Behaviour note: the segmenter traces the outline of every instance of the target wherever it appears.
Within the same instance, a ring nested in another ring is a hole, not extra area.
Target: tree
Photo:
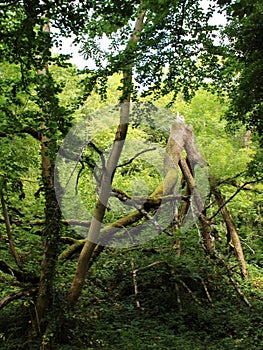
[[[228,96],[231,100],[229,110],[226,116],[228,121],[232,123],[240,122],[246,125],[248,129],[253,130],[261,137],[263,129],[262,122],[262,100],[263,96],[262,87],[262,50],[263,50],[261,37],[262,29],[262,5],[261,1],[252,1],[241,0],[234,3],[227,1],[218,1],[219,3],[227,13],[228,17],[228,23],[222,34],[226,37],[227,42],[223,56],[224,57],[223,72],[228,82],[227,85]]]
[[[59,144],[72,124],[73,112],[96,88],[102,98],[107,98],[107,80],[115,73],[122,72],[120,100],[120,120],[105,167],[100,184],[99,194],[87,238],[76,242],[77,248],[82,248],[72,286],[67,299],[70,307],[74,306],[83,289],[87,270],[104,248],[98,242],[90,239],[99,237],[109,230],[134,224],[141,220],[147,220],[160,229],[151,216],[160,205],[163,197],[169,202],[173,187],[177,182],[178,171],[180,166],[186,188],[186,197],[193,195],[200,213],[203,207],[203,200],[196,189],[193,164],[204,162],[193,147],[193,129],[183,123],[175,122],[168,143],[168,152],[172,165],[168,166],[164,181],[141,207],[123,191],[115,191],[116,198],[136,207],[130,214],[112,222],[103,230],[101,226],[105,216],[108,200],[112,192],[112,184],[127,133],[130,116],[130,101],[139,99],[139,87],[143,90],[142,96],[161,96],[171,94],[170,102],[175,101],[179,91],[188,100],[201,85],[206,86],[212,70],[217,64],[218,58],[213,46],[212,27],[207,24],[213,10],[204,13],[198,1],[175,1],[161,0],[157,2],[149,1],[106,2],[34,1],[26,1],[5,2],[0,8],[3,19],[0,29],[4,40],[0,47],[4,70],[15,70],[16,74],[9,77],[7,73],[1,83],[4,93],[2,110],[1,135],[3,141],[10,137],[18,138],[28,133],[39,145],[41,153],[38,163],[41,168],[41,180],[44,203],[42,210],[45,214],[43,231],[44,240],[42,250],[40,273],[36,276],[26,270],[20,274],[16,268],[8,267],[4,262],[1,267],[2,271],[11,271],[14,276],[23,281],[31,280],[32,284],[36,283],[37,287],[25,291],[17,292],[4,300],[3,305],[27,294],[36,296],[34,307],[34,327],[44,348],[53,345],[49,335],[57,332],[58,326],[56,298],[59,294],[55,287],[60,249],[59,245],[62,240],[61,215],[54,189],[54,164]],[[61,102],[62,87],[52,70],[52,63],[64,64],[61,57],[51,57],[51,48],[57,37],[48,29],[50,24],[61,28],[61,34],[67,36],[71,33],[76,34],[76,41],[84,40],[83,51],[87,57],[92,57],[98,65],[95,71],[86,70],[82,83],[85,90],[82,96],[78,96],[67,106]],[[201,230],[208,252],[212,253],[214,249],[211,225],[204,213],[200,216]],[[1,190],[2,205],[10,245],[15,256],[6,213],[5,196],[9,188],[4,181]],[[110,41],[109,50],[104,50],[99,47],[98,40],[106,35]],[[100,155],[102,151],[95,145],[90,144],[92,151]],[[183,212],[187,212],[191,203],[186,203],[183,207]],[[180,142],[174,141],[176,132],[179,136]],[[187,160],[182,156],[183,150],[187,151]],[[14,165],[6,169],[11,174]],[[3,173],[3,177],[8,179],[8,174]],[[78,169],[83,165],[77,161]],[[86,162],[93,157],[85,157]]]

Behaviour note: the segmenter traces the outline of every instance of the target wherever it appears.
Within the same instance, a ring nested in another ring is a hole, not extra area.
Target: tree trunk
[[[44,247],[40,273],[39,291],[35,306],[35,312],[34,329],[41,333],[45,332],[45,327],[40,327],[45,323],[47,314],[52,310],[52,304],[54,297],[54,280],[59,252],[60,230],[61,213],[58,204],[54,187],[54,162],[53,158],[56,153],[56,140],[50,139],[44,135],[45,129],[47,130],[47,125],[51,117],[47,109],[46,111],[42,111],[43,117],[42,134],[40,134],[41,150],[42,176],[45,200],[45,221],[43,231],[44,243]],[[46,63],[43,69],[37,71],[38,74],[46,76],[48,73],[48,63]],[[50,31],[50,27],[48,23],[45,23],[43,27],[43,31],[49,33]],[[44,91],[47,87],[44,83],[42,87]],[[47,94],[47,99],[50,99]],[[50,108],[55,107],[51,105]]]
[[[120,108],[120,122],[115,137],[111,152],[107,161],[106,167],[102,176],[99,198],[95,208],[87,238],[78,260],[77,268],[71,289],[68,298],[69,305],[74,306],[83,289],[84,284],[90,259],[99,239],[100,231],[111,190],[111,185],[118,162],[122,151],[128,128],[130,109],[131,86],[132,82],[132,66],[128,66],[123,68],[123,101]],[[132,35],[127,45],[127,48],[131,46],[133,51],[138,41],[140,33],[143,27],[144,16],[146,11],[139,9],[138,15]]]

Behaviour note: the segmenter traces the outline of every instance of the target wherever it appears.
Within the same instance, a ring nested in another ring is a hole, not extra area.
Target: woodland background
[[[7,349],[210,349],[263,349],[262,270],[262,172],[262,78],[262,32],[263,6],[261,1],[239,0],[211,0],[205,10],[200,1],[172,0],[120,1],[15,0],[0,2],[0,190],[1,204],[0,227],[0,349]],[[54,187],[55,163],[59,149],[70,128],[86,117],[101,130],[83,150],[81,158],[71,155],[76,164],[78,194],[94,217],[90,220],[75,218],[74,227],[62,215]],[[183,116],[186,124],[191,125],[198,149],[207,162],[208,186],[206,197],[200,200],[196,167],[191,166],[191,156],[182,129],[173,134],[171,127],[176,115]],[[123,142],[131,138],[139,143],[152,143],[167,150],[172,162],[162,175],[139,154],[129,150],[121,155]],[[119,227],[129,233],[135,227],[139,229],[145,222],[149,222],[148,230],[142,231],[143,236],[156,229],[157,235],[141,244],[119,249],[100,245],[104,233]],[[85,59],[93,61],[93,68],[88,66],[81,70],[69,63],[69,56],[58,54],[62,38],[74,37]],[[153,219],[156,211],[165,207],[176,186],[180,186],[184,197],[168,227],[161,230],[161,223]],[[201,207],[198,220],[186,230],[182,224],[193,203]],[[115,125],[105,130],[105,112],[118,105]],[[225,27],[212,25],[211,18],[216,10],[226,17]],[[178,149],[172,137],[182,137],[183,147]],[[143,192],[146,199],[142,205],[136,202]],[[139,113],[131,113],[130,103],[138,107]],[[94,180],[95,164],[100,164],[99,174]],[[89,233],[98,238],[95,243],[86,238]],[[81,236],[75,228],[81,226],[85,234]],[[102,229],[93,218],[107,226]],[[107,156],[104,165],[102,154]]]

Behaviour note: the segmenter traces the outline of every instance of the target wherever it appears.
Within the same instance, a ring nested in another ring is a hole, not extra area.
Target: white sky
[[[64,54],[68,54],[72,55],[72,57],[69,61],[73,64],[75,64],[79,69],[83,69],[86,65],[87,66],[91,69],[95,68],[95,66],[92,60],[85,60],[79,53],[79,52],[81,45],[77,45],[77,46],[72,44],[73,38],[62,38],[62,47],[60,51],[60,52]],[[220,25],[224,25],[226,22],[224,15],[217,13],[216,12],[210,22],[212,24]],[[201,3],[204,9],[207,9],[209,5],[210,1],[207,1],[203,0]]]

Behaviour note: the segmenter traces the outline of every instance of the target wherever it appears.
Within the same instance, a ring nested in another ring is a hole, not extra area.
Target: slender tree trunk
[[[77,268],[71,289],[68,298],[69,305],[73,307],[82,291],[87,273],[89,262],[91,258],[98,241],[103,220],[111,189],[112,180],[122,151],[128,128],[130,109],[130,103],[132,80],[132,68],[130,65],[123,68],[123,80],[124,84],[123,91],[123,101],[120,108],[120,122],[115,137],[111,152],[107,161],[106,167],[102,177],[100,192],[99,197],[94,212],[87,238],[78,260]],[[144,18],[146,10],[139,10],[133,33],[128,43],[127,47],[132,47],[132,51],[133,51],[139,39],[140,32],[142,31]]]

